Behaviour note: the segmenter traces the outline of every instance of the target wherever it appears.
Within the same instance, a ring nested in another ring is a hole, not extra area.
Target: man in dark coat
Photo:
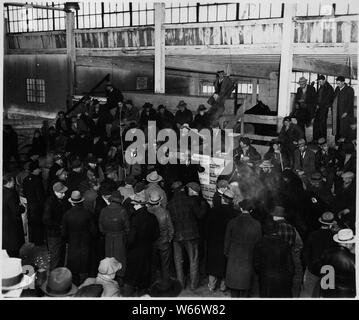
[[[309,177],[315,170],[315,153],[307,147],[306,141],[304,139],[300,139],[298,142],[298,149],[295,150],[294,155],[294,169],[301,178],[305,179]]]
[[[208,114],[206,112],[206,107],[202,104],[200,105],[199,106],[197,112],[198,112],[195,116],[193,122],[191,123],[191,127],[196,129],[199,131],[205,128],[209,128],[210,125],[209,120]]]
[[[87,177],[83,170],[81,161],[76,159],[71,164],[72,169],[68,176],[67,181],[68,192],[70,193],[73,191],[78,189],[79,185],[83,182],[87,180]]]
[[[36,245],[42,245],[44,240],[43,214],[43,208],[45,200],[45,191],[42,182],[41,173],[41,169],[34,163],[30,163],[29,168],[30,174],[24,179],[23,184],[23,194],[27,201],[28,229],[29,227],[29,240]]]
[[[152,248],[155,241],[159,238],[160,234],[159,225],[156,217],[152,214],[148,212],[145,206],[145,199],[140,196],[135,196],[133,202],[135,213],[131,220],[130,231],[128,236],[127,259],[127,268],[125,273],[124,282],[125,283],[124,292],[124,296],[133,296],[137,293],[138,297],[145,292],[143,291],[150,287],[151,283]]]
[[[326,212],[318,219],[321,225],[320,229],[314,231],[309,234],[304,247],[303,254],[303,258],[306,269],[304,274],[302,290],[301,291],[300,297],[307,298],[313,297],[314,293],[317,283],[321,276],[320,269],[320,260],[323,253],[328,250],[333,248],[335,245],[333,238],[334,233],[335,233],[333,229],[335,224],[334,215],[332,212]]]
[[[231,190],[227,189],[220,197],[221,204],[216,206],[211,209],[205,224],[205,230],[204,235],[207,245],[207,256],[206,271],[209,276],[208,289],[213,292],[216,288],[217,282],[220,281],[220,290],[224,291],[226,288],[224,279],[226,270],[226,258],[224,254],[224,241],[225,233],[228,222],[236,216],[237,212],[233,207],[233,199],[234,195]]]
[[[321,287],[320,297],[333,298],[354,298],[356,295],[356,284],[355,247],[355,237],[351,229],[343,229],[338,231],[338,232],[333,238],[337,245],[330,250],[327,250],[322,256],[320,266],[332,266],[335,272],[333,275],[335,278],[333,282],[335,287],[326,289]]]
[[[313,140],[317,141],[318,139],[323,137],[326,138],[327,136],[327,126],[328,110],[332,107],[334,96],[334,90],[332,86],[327,82],[324,75],[319,75],[317,80],[319,84],[317,95],[318,96],[317,105],[313,127]]]
[[[99,218],[99,231],[105,235],[105,256],[110,258],[113,257],[122,264],[121,272],[124,273],[126,269],[126,242],[127,236],[129,232],[129,223],[128,214],[126,210],[122,205],[123,198],[119,191],[114,191],[109,198],[110,204],[102,209]]]
[[[164,105],[159,105],[157,111],[157,126],[159,129],[163,129],[168,128],[173,129],[175,124],[174,121],[175,121],[174,116],[172,113],[173,112],[168,111]]]
[[[291,117],[285,117],[283,120],[283,126],[280,131],[278,139],[282,143],[285,150],[289,155],[290,156],[291,164],[293,164],[294,160],[294,153],[296,149],[299,139],[303,139],[305,136],[303,129],[299,126],[293,122],[295,120]]]
[[[123,101],[123,95],[119,89],[113,87],[112,83],[107,83],[105,87],[106,87],[107,102],[107,106],[108,110],[110,110],[117,107],[118,103],[118,102]]]
[[[301,77],[298,82],[300,86],[297,91],[295,98],[295,106],[296,110],[295,113],[298,120],[298,124],[303,130],[305,133],[305,126],[309,126],[315,115],[315,112],[317,100],[317,96],[315,88],[312,86],[307,84],[307,80],[305,77]]]
[[[215,91],[213,95],[207,102],[212,106],[208,112],[208,116],[210,125],[214,125],[222,115],[224,111],[225,100],[229,98],[234,88],[234,84],[230,78],[225,74],[224,70],[217,71],[217,75],[214,86]]]
[[[175,115],[175,117],[174,121],[177,129],[180,130],[183,126],[184,124],[188,124],[188,125],[192,122],[193,116],[192,112],[188,109],[187,110],[187,105],[182,99],[177,106],[178,110]]]
[[[194,290],[197,288],[199,280],[199,228],[197,219],[202,217],[198,217],[196,216],[202,214],[197,202],[187,194],[180,181],[177,181],[172,184],[172,189],[174,192],[172,199],[168,202],[168,207],[173,225],[174,229],[173,248],[174,246],[174,256],[177,278],[181,283],[182,287],[185,288],[185,277],[183,267],[183,250],[185,250],[188,257],[190,268],[190,289]]]
[[[224,247],[224,253],[227,258],[226,279],[226,284],[231,290],[231,297],[248,297],[250,293],[254,272],[253,257],[255,244],[260,241],[262,237],[262,232],[260,223],[251,216],[250,211],[252,209],[248,200],[244,200],[239,204],[241,212],[238,216],[231,220],[229,222],[226,229]]]
[[[263,227],[264,235],[261,241],[256,244],[254,251],[254,266],[259,275],[260,298],[287,298],[292,297],[292,284],[294,273],[294,264],[290,246],[278,235],[278,225],[276,225],[272,219],[268,218]]]
[[[337,139],[346,137],[349,125],[349,119],[354,116],[354,92],[353,88],[347,85],[343,76],[336,77],[337,86],[334,93],[333,110],[333,132]]]
[[[139,126],[142,128],[147,128],[147,126],[149,121],[156,121],[157,117],[157,116],[156,112],[151,103],[146,102],[143,106],[143,109],[140,116],[139,122]]]
[[[11,257],[18,257],[20,248],[25,242],[24,236],[23,223],[21,215],[24,208],[21,207],[19,197],[15,189],[15,181],[14,177],[9,174],[4,174],[3,179],[3,187],[2,210],[2,248],[7,251],[8,255]]]
[[[234,160],[237,162],[245,163],[250,166],[253,167],[257,162],[261,160],[261,156],[255,148],[251,145],[250,140],[248,137],[241,137],[239,143],[239,147],[235,150],[234,151]]]
[[[68,199],[64,200],[66,191],[69,189],[60,182],[58,182],[53,185],[52,189],[52,193],[45,203],[44,207],[44,211],[43,222],[45,226],[46,232],[47,243],[49,251],[51,257],[50,266],[50,271],[58,267],[63,266],[64,262],[65,254],[65,248],[61,234],[62,219],[65,212],[70,209],[70,205],[67,200]]]
[[[91,252],[93,249],[93,237],[96,231],[93,216],[91,212],[82,206],[84,199],[79,191],[76,190],[71,193],[71,197],[68,199],[72,206],[73,207],[64,214],[62,222],[62,235],[68,247],[67,250],[67,267],[71,270],[73,277],[73,281],[76,285],[80,285],[87,277],[90,271],[91,261]]]
[[[17,164],[19,168],[21,167],[21,163],[20,158],[18,152],[18,138],[17,134],[11,125],[6,125],[4,126],[3,135],[3,151],[4,169],[7,170],[9,169],[9,163],[12,157],[14,157],[17,162]]]
[[[65,116],[65,112],[63,111],[59,111],[55,126],[56,130],[57,133],[64,132],[65,135],[67,135],[70,130],[70,120],[69,118]]]

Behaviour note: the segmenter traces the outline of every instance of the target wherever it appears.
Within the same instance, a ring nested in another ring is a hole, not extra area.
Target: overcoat
[[[226,229],[224,247],[224,254],[228,259],[227,264],[225,281],[227,286],[232,289],[243,290],[250,290],[252,283],[252,279],[254,271],[253,262],[253,253],[256,243],[261,240],[262,236],[261,227],[260,223],[256,220],[248,213],[244,213],[229,221]]]

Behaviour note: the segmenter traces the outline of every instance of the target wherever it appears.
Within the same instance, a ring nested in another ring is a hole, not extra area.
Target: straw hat
[[[341,229],[337,234],[333,236],[333,240],[337,242],[337,243],[348,244],[355,243],[355,235],[354,235],[352,230],[350,229]]]

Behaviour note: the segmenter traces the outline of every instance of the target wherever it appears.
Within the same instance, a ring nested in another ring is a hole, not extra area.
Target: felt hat
[[[344,244],[346,243],[348,244],[355,243],[355,235],[354,235],[352,230],[350,229],[340,229],[338,233],[333,236],[333,239],[335,242]]]
[[[64,267],[60,267],[53,270],[50,274],[48,279],[41,287],[42,290],[47,296],[58,297],[72,296],[76,294],[77,290],[77,286],[72,283],[72,274],[70,270]]]
[[[163,198],[162,197],[157,190],[154,190],[150,192],[149,197],[148,203],[154,205],[159,204],[162,200]]]
[[[352,172],[348,171],[349,172],[345,172],[340,176],[343,178],[352,178],[356,175]]]
[[[69,202],[73,204],[77,204],[83,202],[84,200],[84,199],[81,194],[80,191],[76,190],[74,191],[72,191],[71,196],[68,200]]]
[[[227,180],[221,179],[219,180],[218,180],[216,184],[218,189],[222,188],[226,188],[229,184]]]
[[[202,111],[207,109],[204,104],[200,104],[198,108],[198,111]]]
[[[198,193],[201,191],[201,188],[199,184],[195,182],[190,182],[186,184],[187,187]]]
[[[181,185],[183,185],[181,181],[174,181],[171,186],[171,189],[174,190],[175,190],[179,188],[183,186]]]
[[[52,188],[54,192],[61,193],[65,193],[68,189],[67,187],[60,182],[56,182],[53,186]]]
[[[326,79],[324,75],[319,75],[317,79],[317,81],[321,80],[325,80]]]
[[[329,212],[324,212],[318,220],[321,223],[325,225],[331,225],[335,222],[334,219],[334,215],[333,213],[328,211]]]
[[[345,77],[343,76],[338,76],[336,79],[336,81],[345,82]]]
[[[327,142],[325,138],[323,137],[321,138],[319,138],[318,141],[318,145],[322,145],[326,143]]]
[[[232,190],[228,189],[227,189],[222,193],[224,194],[221,194],[222,197],[228,200],[233,200],[234,196],[234,194]]]
[[[307,83],[308,80],[304,77],[300,77],[298,81],[298,84],[305,83]]]
[[[34,280],[34,275],[30,277],[24,274],[23,273],[21,259],[17,258],[9,258],[6,251],[4,250],[6,252],[2,252],[2,262],[1,260],[2,268],[1,276],[2,278],[2,291],[10,291],[22,289],[30,285]],[[20,293],[21,295],[21,290]]]
[[[180,100],[177,106],[177,108],[181,107],[185,107],[188,105],[183,101],[185,100]]]
[[[123,199],[124,199],[120,192],[121,191],[113,191],[109,199],[110,202],[121,203],[122,203]]]
[[[271,168],[275,166],[271,163],[271,161],[269,160],[265,160],[258,166],[261,168]]]
[[[298,140],[298,145],[305,145],[306,143],[305,139],[302,139],[302,138]]]
[[[162,180],[162,176],[158,175],[157,171],[153,171],[146,176],[146,180],[149,182],[158,182]]]
[[[80,160],[76,159],[72,161],[71,166],[73,169],[80,168],[82,164]]]
[[[286,217],[285,210],[283,206],[278,205],[276,206],[275,206],[273,210],[270,213],[271,216],[276,217]]]

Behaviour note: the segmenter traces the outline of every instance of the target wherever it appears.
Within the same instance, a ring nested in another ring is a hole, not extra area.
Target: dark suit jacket
[[[309,108],[317,103],[317,95],[316,91],[314,87],[310,85],[307,85],[306,97],[305,98],[304,102],[307,106]],[[302,89],[300,86],[297,90],[297,92],[295,98],[295,102],[298,104],[302,94]]]
[[[294,169],[296,170],[300,170],[304,171],[304,172],[307,176],[315,171],[315,153],[311,150],[307,148],[305,152],[305,155],[303,161],[303,165],[301,165],[301,160],[300,162],[301,154],[299,150],[300,149],[296,149],[294,153]]]
[[[332,105],[334,97],[334,90],[332,86],[327,82],[325,82],[323,86],[321,86],[318,90],[318,105],[320,106],[329,107]]]
[[[219,95],[217,102],[222,101],[223,101],[227,98],[229,98],[232,91],[231,88],[233,87],[233,83],[228,76],[225,76],[222,81],[223,82],[219,83],[219,79],[218,77],[214,83],[215,91],[215,93]]]

